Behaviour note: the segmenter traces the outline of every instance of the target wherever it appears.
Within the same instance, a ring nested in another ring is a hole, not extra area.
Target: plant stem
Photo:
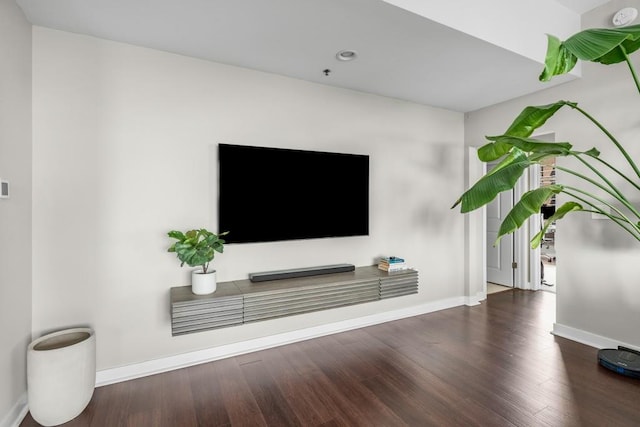
[[[583,212],[594,213],[600,215],[606,216],[611,219],[614,220],[618,220],[622,222],[625,222],[623,218],[610,214],[607,213],[601,210],[596,210],[595,208],[593,209],[584,209],[580,210]],[[590,203],[585,200],[580,200],[586,203]]]
[[[640,83],[636,74],[635,70],[631,61],[623,45],[620,45],[619,47],[623,54],[625,58],[625,60],[629,68],[638,92],[640,92]]]
[[[583,159],[577,154],[573,156],[591,170],[607,184],[619,197],[625,200],[627,200],[620,190],[619,190],[601,173],[594,167],[587,162],[587,161]],[[580,176],[582,177],[586,179],[586,177]]]
[[[633,169],[638,177],[640,178],[640,171],[627,152],[612,134],[602,125],[594,118],[585,111],[577,106],[572,106],[581,113],[596,125],[600,130],[604,132],[611,141],[615,144],[618,149],[626,159]]]
[[[626,180],[629,184],[633,185],[636,189],[640,191],[640,186],[634,182],[629,178],[610,164],[604,160],[596,156],[594,156],[587,154],[590,157],[598,161],[609,168],[616,173],[621,177]]]
[[[601,189],[619,201],[627,207],[636,217],[640,219],[640,214],[630,202],[618,191],[614,188],[615,193],[599,183],[581,174],[566,168],[560,167],[556,165],[556,169],[563,171],[578,177],[584,180]]]
[[[202,267],[203,267],[203,274],[206,274],[208,269],[209,263],[204,263]]]
[[[595,196],[577,188],[568,186],[565,186],[565,188],[582,194],[592,198],[615,211],[620,216],[620,220],[618,220],[612,215],[605,212],[593,203],[570,192],[563,190],[564,193],[593,207],[599,213],[612,219],[635,237],[640,240],[638,236],[639,231],[637,225],[624,215],[620,210],[603,200]],[[621,222],[625,222],[633,227],[633,232],[621,224]]]
[[[578,188],[569,186],[566,186],[563,188],[575,191],[583,195],[590,197],[613,210],[621,217],[627,222],[631,224],[636,224],[630,220],[624,213],[614,206],[601,198]],[[591,205],[594,206],[596,205]]]
[[[603,215],[607,217],[616,223],[636,239],[636,240],[640,241],[640,237],[636,235],[634,231],[630,230],[624,222],[624,221],[619,218],[606,213],[601,211],[596,210],[584,209],[583,212],[594,213]]]

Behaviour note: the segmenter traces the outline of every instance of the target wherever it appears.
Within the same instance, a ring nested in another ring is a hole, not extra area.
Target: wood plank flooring
[[[640,426],[640,381],[610,372],[597,364],[597,350],[550,334],[555,310],[555,295],[549,292],[510,290],[490,295],[480,306],[455,308],[333,335],[99,388],[85,411],[65,426],[99,427],[104,426],[169,427],[212,426],[522,426]],[[21,427],[38,426],[28,414]]]

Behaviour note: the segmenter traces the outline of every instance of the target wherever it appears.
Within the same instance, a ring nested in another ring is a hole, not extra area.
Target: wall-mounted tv
[[[271,242],[278,241],[334,237],[365,236],[369,233],[369,155],[224,144],[218,145],[218,232],[230,231],[225,240],[229,243]]]

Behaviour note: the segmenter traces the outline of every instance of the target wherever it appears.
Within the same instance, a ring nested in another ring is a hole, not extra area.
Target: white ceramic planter
[[[202,269],[192,270],[192,293],[199,295],[206,295],[215,292],[217,287],[216,274],[216,270],[211,270],[205,274],[202,273]]]
[[[74,328],[48,334],[32,341],[27,350],[27,389],[29,409],[34,420],[44,426],[56,426],[67,422],[78,416],[86,407],[91,399],[95,388],[96,368],[96,342],[94,330],[87,328]]]

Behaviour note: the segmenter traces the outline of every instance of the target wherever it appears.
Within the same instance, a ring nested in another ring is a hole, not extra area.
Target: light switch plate
[[[0,198],[9,198],[9,183],[8,181],[0,180]]]

